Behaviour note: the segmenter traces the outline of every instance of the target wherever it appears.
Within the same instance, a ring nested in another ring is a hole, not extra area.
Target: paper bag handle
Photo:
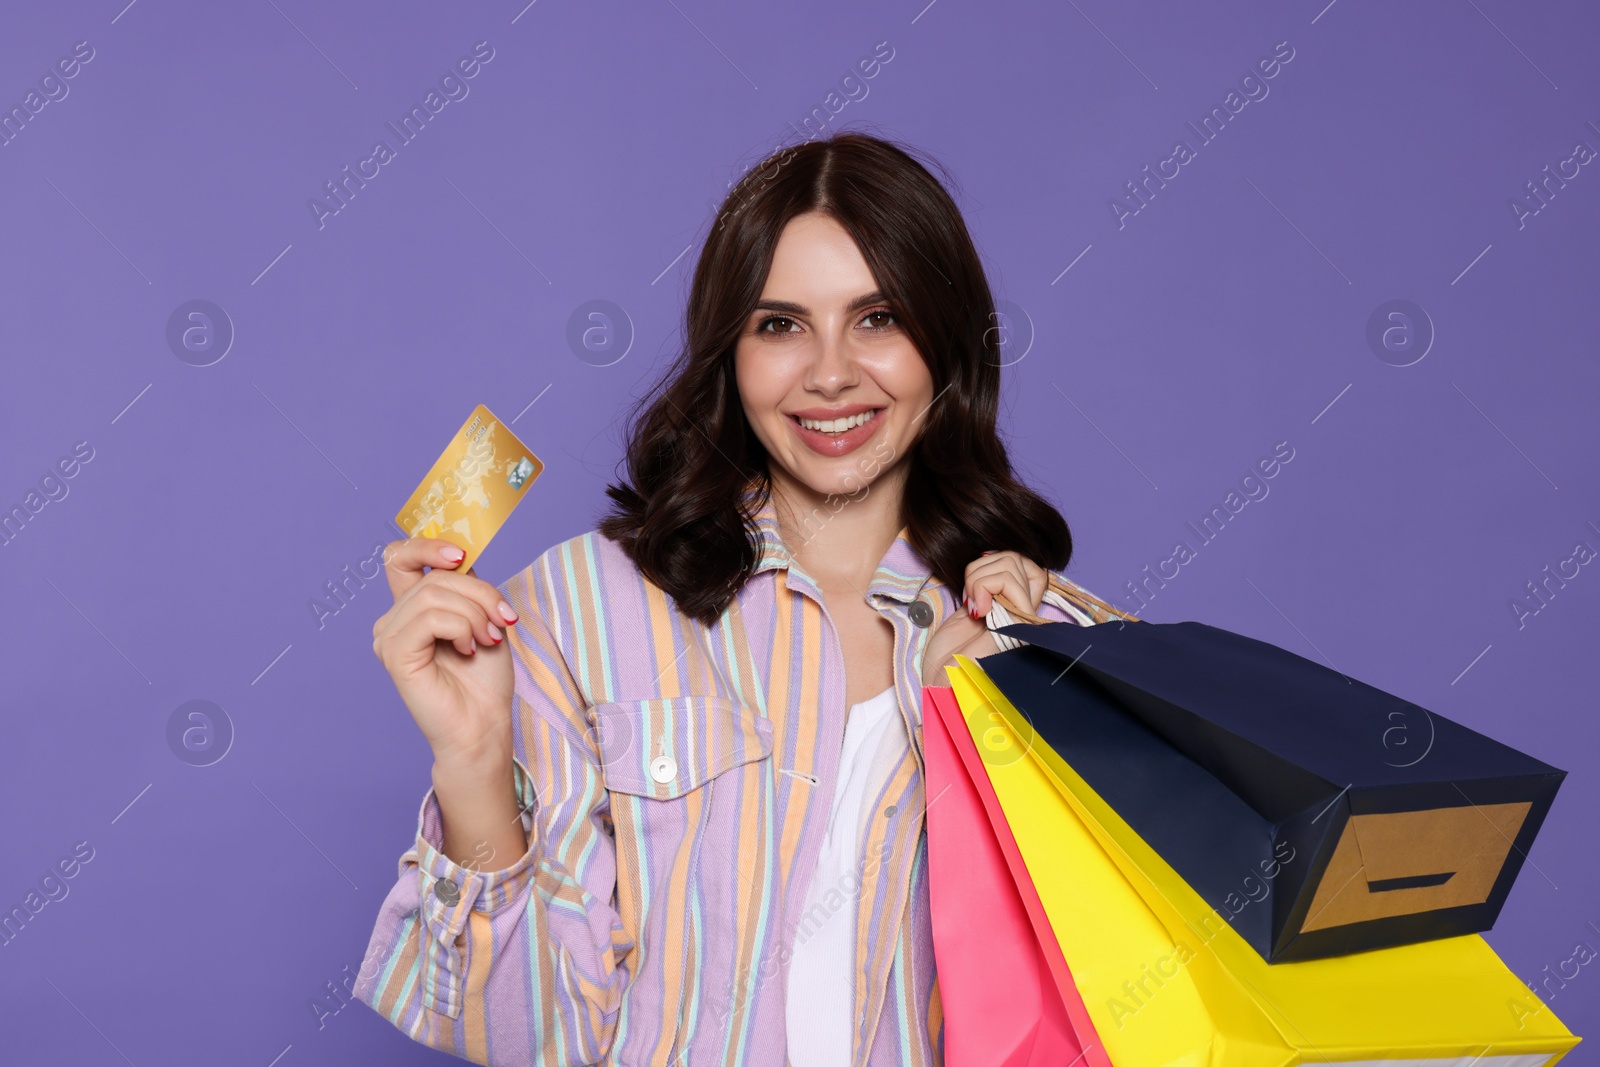
[[[1127,621],[1140,621],[1138,617],[1114,607],[1068,580],[1050,572],[1048,585],[1042,599],[1051,603],[1075,618],[1082,625],[1092,625],[1115,618]],[[995,595],[987,620],[991,630],[1018,621],[1041,625],[1049,621],[1030,612],[1011,605],[1003,596]],[[994,638],[1004,651],[1021,643],[1006,635],[994,633]]]

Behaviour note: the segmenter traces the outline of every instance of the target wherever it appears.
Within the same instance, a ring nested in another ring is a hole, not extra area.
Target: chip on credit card
[[[396,524],[409,535],[447,539],[465,551],[465,557],[453,570],[464,573],[480,555],[541,472],[544,464],[499,420],[482,404],[477,406],[396,517]]]

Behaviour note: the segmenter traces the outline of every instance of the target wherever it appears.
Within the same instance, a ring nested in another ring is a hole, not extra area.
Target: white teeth
[[[877,408],[854,415],[831,420],[821,420],[802,418],[798,420],[803,427],[816,431],[828,433],[838,433],[855,427],[872,419],[877,413]]]

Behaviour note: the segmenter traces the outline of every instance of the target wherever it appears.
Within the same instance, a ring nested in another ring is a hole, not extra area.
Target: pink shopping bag
[[[927,686],[922,690],[928,854],[935,959],[944,1019],[945,1062],[951,1067],[1111,1067],[1079,995],[990,784],[951,687]]]

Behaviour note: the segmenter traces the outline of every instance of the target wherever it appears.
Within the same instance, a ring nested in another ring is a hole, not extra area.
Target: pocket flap
[[[592,707],[593,724],[608,789],[663,800],[679,797],[735,766],[771,755],[772,725],[768,719],[733,699],[711,696],[678,696],[611,702]]]

